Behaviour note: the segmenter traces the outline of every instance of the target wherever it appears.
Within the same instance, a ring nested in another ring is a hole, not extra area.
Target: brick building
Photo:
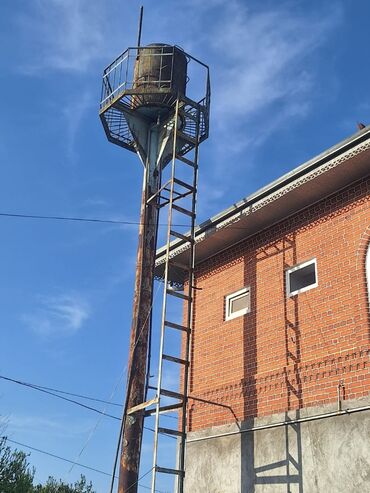
[[[369,345],[370,221],[369,207],[370,131],[369,127],[328,150],[201,225],[196,232],[196,283],[191,352],[186,471],[186,493],[192,493],[273,493],[360,492],[370,491],[370,349]],[[180,264],[187,256],[187,244],[180,240],[172,243],[171,254]],[[171,272],[172,281],[181,282],[179,270]],[[157,260],[158,273],[163,259],[163,250],[159,250]]]

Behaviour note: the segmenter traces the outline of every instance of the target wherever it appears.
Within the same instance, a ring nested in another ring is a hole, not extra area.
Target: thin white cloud
[[[307,71],[307,60],[326,40],[333,27],[337,26],[340,18],[340,10],[336,9],[326,12],[318,12],[313,14],[299,15],[286,8],[279,8],[253,12],[242,6],[241,2],[234,2],[226,8],[222,20],[222,29],[216,24],[217,37],[215,31],[209,33],[209,44],[218,55],[217,74],[214,84],[213,111],[216,117],[214,121],[224,128],[228,126],[237,127],[268,109],[268,120],[281,119],[280,111],[282,107],[288,118],[291,114],[290,107],[296,108],[300,104],[306,107],[309,99],[313,99],[312,91],[316,83],[314,70]],[[278,102],[280,108],[273,107]],[[251,127],[248,132],[253,132]],[[258,128],[259,133],[264,133]]]
[[[144,41],[165,41],[179,43],[192,54],[210,65],[212,87],[211,132],[215,149],[211,176],[208,183],[210,189],[228,190],[240,168],[253,167],[253,152],[278,130],[290,122],[304,119],[314,108],[319,96],[323,99],[324,86],[319,86],[319,51],[343,20],[343,9],[340,2],[328,7],[302,9],[296,2],[286,1],[278,3],[270,2],[266,5],[240,0],[185,0],[181,7],[172,2],[164,0],[162,10],[146,9],[143,37]],[[108,0],[104,2],[85,0],[38,0],[22,19],[24,30],[35,45],[27,70],[36,75],[40,70],[85,73],[89,68],[102,67],[112,51],[123,48],[132,41],[132,20],[135,16],[136,1],[126,13],[127,29],[122,33],[121,22],[111,13],[120,11],[119,0]],[[86,112],[93,101],[85,94],[77,105],[65,108],[64,115],[67,119],[67,154],[73,161],[76,137]],[[217,194],[200,203],[200,211],[212,210],[218,199]],[[225,162],[230,163],[225,177]],[[186,29],[178,29],[178,25],[187,25]],[[248,151],[248,164],[243,154]]]
[[[84,420],[82,423],[81,420],[66,420],[65,416],[55,419],[41,416],[23,415],[18,415],[12,414],[9,418],[7,424],[7,431],[9,435],[16,432],[36,433],[34,434],[47,433],[50,437],[50,435],[63,437],[68,436],[82,435],[88,430],[91,425],[92,420]]]
[[[63,295],[52,297],[40,297],[37,308],[31,313],[23,315],[22,319],[27,326],[36,333],[43,336],[51,336],[72,335],[78,332],[90,316],[91,310],[88,302],[77,295]]]
[[[76,141],[85,117],[92,108],[95,108],[96,103],[90,91],[86,90],[66,104],[63,110],[63,115],[66,122],[66,149],[67,157],[70,163],[75,161],[76,157]]]
[[[22,29],[35,44],[32,55],[23,66],[23,70],[32,74],[44,70],[54,70],[80,72],[84,72],[97,57],[102,56],[105,44],[104,35],[104,2],[91,2],[87,0],[39,0],[34,3],[30,12],[21,14],[20,21]]]
[[[330,7],[300,11],[298,6],[289,2],[256,7],[239,0],[224,2],[213,0],[201,3],[199,27],[203,23],[204,29],[197,46],[203,52],[197,56],[210,64],[212,92],[211,113],[211,138],[215,149],[208,164],[202,165],[212,169],[207,182],[208,193],[200,195],[199,210],[202,215],[208,210],[217,210],[219,194],[212,195],[212,190],[223,190],[226,194],[235,183],[235,176],[242,172],[250,175],[255,163],[255,153],[265,142],[279,130],[302,120],[312,111],[325,92],[319,72],[320,50],[343,20],[343,10],[340,3]],[[187,0],[192,4],[197,4],[201,0]]]

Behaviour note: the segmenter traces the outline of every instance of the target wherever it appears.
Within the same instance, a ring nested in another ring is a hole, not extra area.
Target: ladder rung
[[[164,389],[161,389],[160,392],[160,394],[165,396],[174,398],[178,399],[183,400],[184,397],[183,394],[182,394],[172,391]]]
[[[165,321],[164,324],[167,327],[179,330],[190,333],[190,329],[182,325],[168,321]]]
[[[195,214],[193,212],[183,208],[177,205],[173,204],[172,207],[174,209],[181,213],[185,214],[193,218],[195,218]]]
[[[195,167],[195,163],[192,161],[180,155],[176,155],[176,159],[177,159],[186,164],[190,166]]]
[[[176,200],[180,198],[184,198],[182,197],[189,195],[190,192],[182,193],[179,192],[174,190],[173,193],[177,196],[173,198],[175,199],[173,200]],[[171,191],[171,189],[169,188],[165,188],[164,190],[170,193]]]
[[[156,472],[168,474],[179,475],[184,476],[184,472],[183,470],[167,468],[162,467],[158,466],[155,466],[155,468]]]
[[[166,291],[167,294],[171,295],[176,297],[187,301],[191,301],[191,297],[189,296],[178,292],[167,288]]]
[[[183,359],[172,356],[171,355],[163,354],[162,356],[165,360],[180,364],[187,365],[189,365],[189,362]]]
[[[163,406],[159,408],[159,414],[163,414],[168,412],[177,411],[177,410],[182,408],[183,407],[183,403],[182,402],[180,403],[173,404],[171,405]],[[151,416],[156,413],[156,409],[150,409],[146,411],[145,410],[144,416]]]
[[[178,130],[177,133],[177,135],[180,139],[185,140],[185,141],[194,145],[196,145],[197,142],[196,139],[188,135],[183,132]]]
[[[177,436],[181,437],[185,437],[185,433],[182,432],[177,430],[165,428],[159,427],[158,429],[158,433],[169,435]]]
[[[188,236],[184,235],[181,233],[177,232],[173,230],[171,230],[170,233],[171,235],[183,240],[190,243],[194,243],[194,240]]]
[[[195,188],[191,185],[177,178],[174,178],[173,181],[179,185],[187,189],[192,192],[195,191]]]

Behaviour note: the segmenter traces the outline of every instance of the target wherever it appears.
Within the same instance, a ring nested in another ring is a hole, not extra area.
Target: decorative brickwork
[[[341,392],[345,399],[363,397],[370,392],[370,357],[368,304],[365,271],[365,258],[370,239],[369,198],[370,178],[353,185],[258,234],[209,259],[197,267],[194,319],[190,376],[190,395],[197,399],[189,401],[189,431],[289,410],[335,402],[337,398],[338,384],[342,383]],[[317,259],[318,287],[292,297],[286,295],[285,272],[288,268],[313,258]],[[251,313],[225,322],[225,296],[244,287],[251,286]]]

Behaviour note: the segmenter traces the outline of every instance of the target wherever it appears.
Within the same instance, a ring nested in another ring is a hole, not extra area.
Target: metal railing
[[[124,96],[128,92],[132,94],[150,93],[177,92],[178,88],[175,83],[174,61],[177,56],[183,54],[189,67],[196,65],[203,70],[202,81],[197,81],[197,84],[203,87],[201,98],[193,97],[190,90],[191,86],[189,77],[186,76],[184,91],[188,97],[198,104],[209,107],[210,91],[209,70],[208,66],[186,53],[179,46],[157,45],[152,45],[144,47],[129,47],[120,55],[104,70],[100,104],[100,109],[103,110],[109,106],[113,100],[119,99],[120,95]],[[140,72],[145,66],[145,74]]]

